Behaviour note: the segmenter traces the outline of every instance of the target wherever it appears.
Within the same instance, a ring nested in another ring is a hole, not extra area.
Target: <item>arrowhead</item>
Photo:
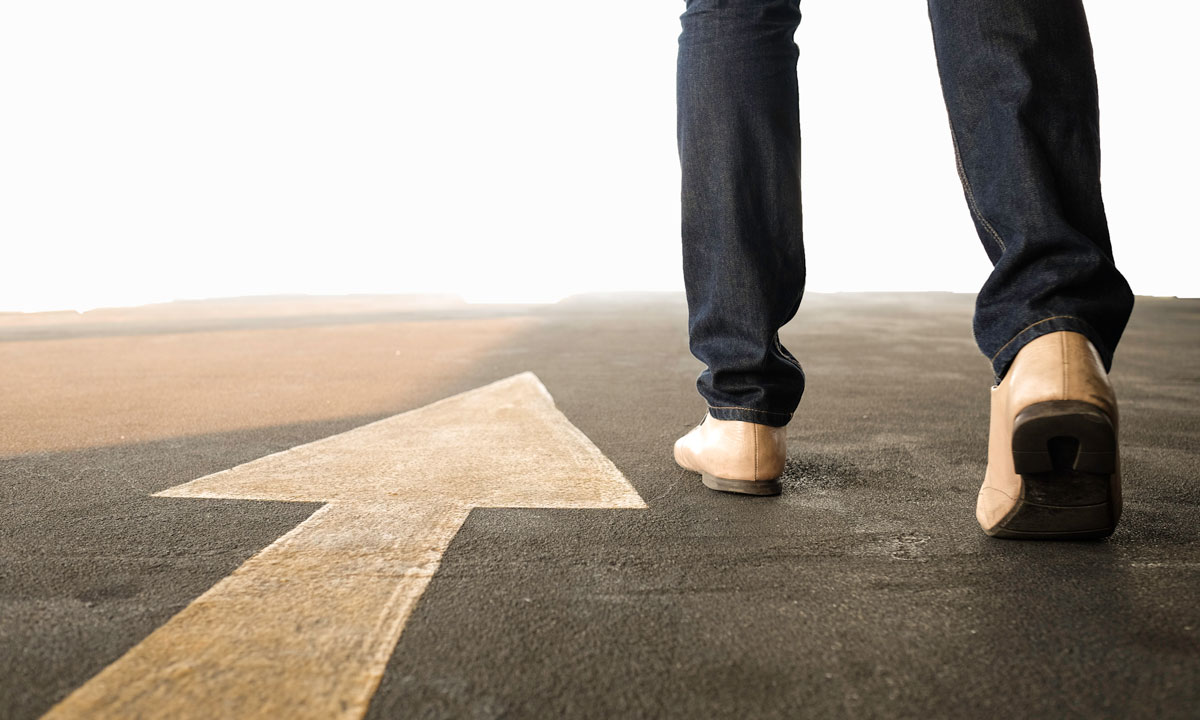
[[[557,409],[549,392],[532,372],[524,372],[355,429],[283,451],[162,491],[157,496],[332,502],[340,504],[401,504],[571,508],[575,507],[646,508],[644,502],[613,463]]]

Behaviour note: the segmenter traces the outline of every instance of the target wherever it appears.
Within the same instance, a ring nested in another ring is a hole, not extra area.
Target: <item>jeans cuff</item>
[[[782,412],[759,410],[750,408],[725,406],[716,407],[708,405],[708,414],[719,420],[734,420],[750,422],[776,427],[782,427],[788,424],[792,418],[793,412]]]
[[[994,377],[993,385],[999,385],[1019,351],[1027,344],[1040,336],[1059,331],[1072,331],[1085,335],[1098,352],[1106,372],[1111,371],[1112,359],[1112,352],[1101,339],[1099,333],[1083,319],[1073,316],[1055,316],[1030,323],[1005,344],[992,358]]]

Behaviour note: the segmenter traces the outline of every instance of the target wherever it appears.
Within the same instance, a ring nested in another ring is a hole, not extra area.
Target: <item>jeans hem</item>
[[[792,412],[767,411],[750,408],[730,406],[714,406],[708,405],[708,414],[719,420],[733,420],[757,423],[774,427],[782,427],[787,425],[793,416]]]
[[[1000,348],[991,359],[994,373],[993,385],[999,385],[1019,351],[1027,344],[1037,338],[1053,332],[1068,331],[1078,332],[1088,338],[1099,354],[1106,372],[1111,371],[1112,359],[1112,352],[1101,339],[1099,333],[1087,322],[1080,317],[1063,315],[1043,319],[1029,324]]]

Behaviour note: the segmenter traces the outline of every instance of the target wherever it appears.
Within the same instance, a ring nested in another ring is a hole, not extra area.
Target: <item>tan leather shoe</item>
[[[786,457],[786,428],[735,420],[721,420],[712,417],[706,410],[703,421],[675,442],[674,449],[675,461],[683,468],[701,473],[703,484],[715,490],[756,495],[775,495],[781,492],[780,477],[783,471]]]
[[[1021,348],[1000,384],[991,389],[989,454],[985,480],[978,494],[976,516],[982,528],[989,536],[1032,539],[1105,537],[1113,533],[1121,513],[1121,490],[1117,439],[1118,417],[1116,399],[1098,352],[1083,334],[1061,330],[1038,337]]]

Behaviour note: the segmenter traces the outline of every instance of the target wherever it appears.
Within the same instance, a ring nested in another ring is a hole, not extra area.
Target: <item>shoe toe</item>
[[[686,442],[687,437],[685,436],[678,439],[674,445],[674,458],[677,464],[685,469],[694,471],[695,469],[690,462],[691,454]]]
[[[685,469],[696,472],[701,472],[700,465],[697,459],[699,455],[697,448],[700,440],[700,426],[698,425],[690,430],[683,436],[676,440],[674,447],[674,457],[677,464]]]

